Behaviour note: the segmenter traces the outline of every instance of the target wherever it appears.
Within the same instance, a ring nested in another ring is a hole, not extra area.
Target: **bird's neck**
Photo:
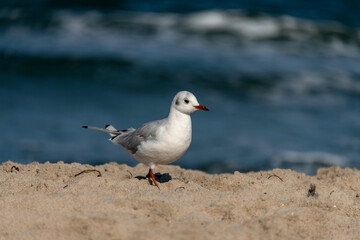
[[[185,114],[179,111],[174,108],[171,108],[168,118],[168,124],[170,125],[175,124],[179,126],[183,125],[186,126],[190,126],[191,129],[191,118],[189,114]]]

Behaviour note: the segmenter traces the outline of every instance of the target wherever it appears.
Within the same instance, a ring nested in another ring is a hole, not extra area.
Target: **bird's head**
[[[191,93],[187,91],[180,91],[182,92],[178,92],[174,98],[172,103],[172,107],[181,112],[188,115],[192,113],[197,110],[210,111],[204,106],[199,104],[195,96]]]

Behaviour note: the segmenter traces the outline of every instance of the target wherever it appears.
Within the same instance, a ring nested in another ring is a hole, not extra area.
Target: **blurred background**
[[[193,142],[187,153],[174,164],[186,168],[199,169],[213,173],[289,168],[309,174],[316,173],[317,168],[325,166],[360,167],[360,0],[243,0],[154,1],[145,0],[0,0],[0,162],[11,160],[20,163],[58,161],[100,164],[112,161],[133,165],[137,164],[122,148],[109,143],[108,135],[83,129],[82,125],[103,126],[110,123],[119,128],[138,127],[145,122],[166,117],[173,97],[179,90],[189,90],[196,95],[200,103],[208,107],[211,111],[193,113]]]

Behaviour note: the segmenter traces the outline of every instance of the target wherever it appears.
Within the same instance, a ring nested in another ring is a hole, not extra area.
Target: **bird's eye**
[[[189,102],[189,100],[188,99],[184,99],[184,101],[187,105]]]

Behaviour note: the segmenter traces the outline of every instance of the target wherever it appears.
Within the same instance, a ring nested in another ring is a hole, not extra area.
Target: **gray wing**
[[[163,120],[159,120],[147,123],[143,125],[137,129],[133,131],[116,136],[111,139],[112,142],[118,144],[122,146],[127,150],[132,152],[134,154],[136,153],[139,145],[143,142],[145,142],[156,138],[157,131],[161,125],[162,125],[168,120],[166,119],[161,119]]]

